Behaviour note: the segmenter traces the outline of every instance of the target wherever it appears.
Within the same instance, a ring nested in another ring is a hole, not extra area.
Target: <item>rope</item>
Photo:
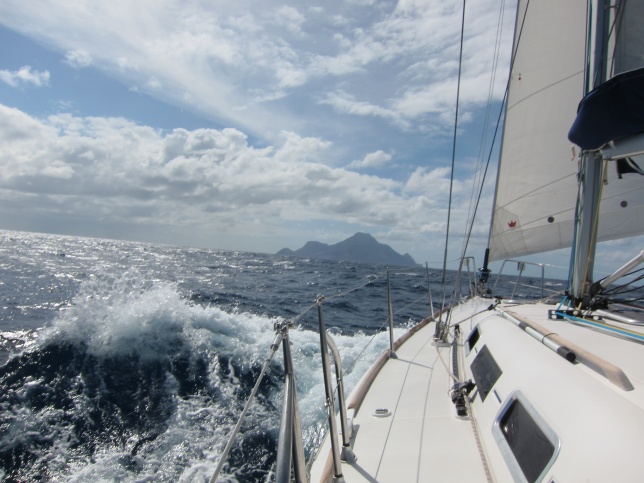
[[[484,185],[492,155],[504,112],[503,106],[506,105],[509,92],[512,71],[520,43],[530,3],[528,0],[526,6],[520,29],[516,41],[516,47],[512,54],[509,73],[500,110],[498,116],[492,142],[488,154],[488,158],[486,164],[473,214],[469,223],[470,223],[467,233],[462,252],[464,258],[467,249],[473,228]],[[490,227],[488,238],[488,247],[490,244],[492,231]]]
[[[456,144],[458,121],[460,102],[460,95],[462,72],[463,46],[464,44],[464,34],[465,14],[466,0],[463,1],[460,39],[458,77],[456,103],[453,137],[450,183],[448,202],[448,210],[446,230],[445,243],[441,284],[441,291],[443,295],[442,310],[445,306],[445,296],[446,292],[445,287],[447,265],[449,236],[451,216],[452,201],[455,170]]]
[[[326,301],[329,301],[341,297],[365,287],[366,286],[386,275],[386,270],[378,275],[374,275],[372,278],[363,284],[353,288],[346,291],[329,297],[325,297]]]
[[[488,461],[482,441],[477,422],[470,401],[469,394],[464,398],[471,426],[476,443],[482,465],[488,482],[490,483],[495,482],[491,472]],[[458,334],[457,347],[462,349],[463,345],[462,338],[462,334]]]
[[[233,431],[221,456],[218,464],[210,480],[210,483],[215,483],[218,476],[228,456],[229,451],[232,447],[234,440],[240,429],[243,421],[251,405],[254,400],[260,384],[262,381],[266,371],[275,353],[279,347],[283,337],[282,332],[278,332],[274,341],[271,346],[271,350],[269,355],[265,361],[259,376]]]
[[[505,0],[500,3],[494,54],[492,64],[492,73],[490,81],[484,124],[481,135],[481,139],[479,151],[477,158],[477,167],[474,179],[472,185],[472,191],[464,237],[465,242],[462,253],[463,258],[465,255],[471,229],[468,230],[468,226],[473,226],[481,196],[482,190],[487,174],[491,157],[491,149],[488,158],[485,168],[482,174],[480,170],[485,149],[485,141],[490,121],[492,103],[500,53],[500,48],[503,29],[502,30],[505,7]],[[492,141],[491,148],[494,148],[506,95],[504,94]],[[475,196],[476,187],[478,184],[480,187],[478,196]],[[476,200],[475,206],[471,207],[475,198]]]
[[[472,429],[483,468],[486,475],[487,481],[491,483],[495,481],[490,470],[486,454],[482,443],[480,434],[476,420],[472,411],[470,400],[469,397],[465,397],[465,404],[466,404]]]
[[[455,383],[459,382],[458,378],[457,378],[449,368],[448,364],[445,362],[441,354],[441,348],[437,346],[439,345],[434,344],[434,347],[436,350],[438,358],[441,362],[446,372]]]
[[[218,476],[221,471],[248,411],[254,399],[268,367],[282,340],[283,335],[279,328],[279,323],[276,328],[278,331],[274,342],[271,346],[271,352],[265,361],[259,376],[242,412],[231,434],[213,475],[210,480],[210,483],[215,483]],[[372,276],[364,283],[337,294],[325,298],[324,301],[327,302],[347,295],[353,292],[361,289],[385,276],[387,271]],[[376,332],[344,373],[344,377],[348,376],[352,371],[359,360],[373,341],[383,330],[388,321],[388,316]],[[282,323],[290,326],[294,326],[312,309],[317,307],[319,302],[316,301],[302,310],[299,314],[294,317],[287,323]],[[424,295],[396,312],[397,313],[408,308],[421,300],[425,299],[426,295]],[[318,437],[323,431],[318,431]]]

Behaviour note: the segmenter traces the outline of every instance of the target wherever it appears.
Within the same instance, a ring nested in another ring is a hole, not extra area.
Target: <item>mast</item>
[[[593,273],[602,183],[604,165],[601,154],[591,151],[583,151],[579,171],[579,190],[575,222],[575,233],[570,272],[570,289],[572,298],[584,308],[589,305],[591,296],[590,291],[593,281]],[[611,15],[610,0],[590,0],[588,14],[585,95],[608,79],[609,71],[609,21]]]

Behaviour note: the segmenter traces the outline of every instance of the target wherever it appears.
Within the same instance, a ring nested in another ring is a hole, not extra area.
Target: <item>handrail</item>
[[[526,331],[536,338],[541,340],[543,344],[561,355],[571,362],[574,360],[583,364],[592,370],[608,379],[613,384],[625,391],[632,391],[634,387],[628,377],[621,368],[611,363],[591,352],[569,341],[521,315],[508,310],[504,310],[498,307],[495,307],[506,319],[530,328],[537,334]],[[567,357],[565,351],[569,351],[574,357]],[[563,352],[556,348],[564,348]]]
[[[387,269],[387,298],[388,302],[389,324],[390,351],[390,357],[395,358],[396,356],[393,347],[394,343],[393,328],[393,313],[391,293],[390,275],[390,271],[391,270]]]
[[[355,461],[356,458],[350,446],[350,442],[353,432],[353,426],[348,421],[343,380],[343,375],[341,359],[336,345],[331,336],[327,332],[326,337],[328,346],[333,355],[336,374],[336,378],[338,393],[338,404],[339,408],[343,442],[343,446],[341,456],[341,460],[351,462]]]
[[[467,278],[470,297],[476,295],[477,291],[477,279],[475,275],[476,271],[476,265],[475,258],[471,256],[460,258],[459,268],[457,273],[459,288],[460,290],[460,278],[462,270],[464,264],[467,268]],[[474,269],[470,269],[470,260],[472,263]]]
[[[285,378],[284,395],[281,420],[278,443],[275,476],[276,483],[289,483],[291,478],[291,470],[293,447],[293,423],[294,419],[293,414],[293,388],[292,379],[287,372]]]
[[[331,381],[327,339],[326,334],[326,330],[322,310],[323,296],[318,296],[317,302],[321,351],[324,382],[326,393],[326,404],[327,409],[333,459],[333,478],[338,480],[343,478],[342,471],[340,452],[338,445],[337,435],[338,435],[334,405],[333,385]]]
[[[318,295],[313,306],[317,306],[319,323],[320,342],[326,397],[325,405],[327,409],[331,451],[328,470],[329,476],[336,482],[344,481],[342,474],[342,461],[353,462],[357,459],[351,448],[351,442],[353,427],[348,418],[348,408],[352,408],[352,403],[347,407],[344,390],[342,362],[338,349],[331,335],[327,333],[323,315],[322,306],[326,300],[324,296]],[[293,476],[296,482],[307,481],[309,477],[304,459],[300,418],[288,332],[289,323],[279,323],[283,336],[285,379],[282,414],[280,426],[276,467],[276,481],[280,483],[290,482]],[[393,335],[393,311],[391,294],[390,273],[387,269],[387,297],[389,313],[390,346],[386,358],[395,357],[395,350],[402,344],[404,337],[394,342]],[[334,392],[337,386],[338,402],[342,432],[342,447],[340,451],[335,410]],[[335,384],[333,384],[329,357],[329,350],[332,354],[335,366]],[[432,319],[431,315],[416,326],[411,332],[426,324]],[[427,274],[429,301],[432,302],[429,274]],[[430,307],[430,314],[434,311]]]
[[[288,324],[284,332],[283,343],[285,378],[284,396],[278,444],[276,467],[276,483],[291,483],[291,465],[294,468],[295,482],[307,482],[306,465],[303,447],[301,426],[292,359],[288,334]]]

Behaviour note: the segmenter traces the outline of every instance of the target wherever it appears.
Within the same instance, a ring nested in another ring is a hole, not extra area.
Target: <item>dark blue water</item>
[[[375,336],[387,323],[387,291],[385,266],[279,257],[271,255],[199,249],[15,232],[0,232],[0,474],[7,481],[208,481],[274,340],[274,322],[294,318],[299,325],[291,334],[307,453],[315,446],[324,417],[316,296],[325,295],[324,318],[339,347],[345,367],[352,369],[345,382],[349,390],[389,342],[386,331]],[[241,482],[269,480],[274,461],[280,410],[283,372],[281,352],[277,353],[225,468],[226,475]],[[394,317],[397,335],[429,314],[426,270],[420,268],[391,270]],[[441,277],[430,275],[436,298]]]
[[[0,477],[6,481],[208,481],[273,343],[275,321],[297,321],[291,337],[306,451],[309,455],[319,441],[325,418],[316,297],[324,295],[323,316],[343,358],[348,392],[389,343],[386,267],[374,265],[280,257],[273,255],[200,249],[16,232],[0,232]],[[282,399],[283,361],[279,350],[269,369],[224,469],[225,476],[235,481],[267,481],[272,477]],[[396,337],[429,314],[428,280],[436,307],[440,304],[440,275],[420,268],[390,270]],[[550,282],[551,288],[562,289],[560,282]],[[530,286],[521,295],[536,293]]]

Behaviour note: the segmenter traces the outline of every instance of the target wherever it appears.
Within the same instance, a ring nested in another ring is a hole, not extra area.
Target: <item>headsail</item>
[[[586,0],[543,0],[536,2],[519,0],[514,46],[514,58],[509,90],[490,244],[491,261],[570,246],[572,242],[575,200],[577,193],[577,161],[566,133],[575,118],[578,103],[584,92],[584,60],[586,44]]]

